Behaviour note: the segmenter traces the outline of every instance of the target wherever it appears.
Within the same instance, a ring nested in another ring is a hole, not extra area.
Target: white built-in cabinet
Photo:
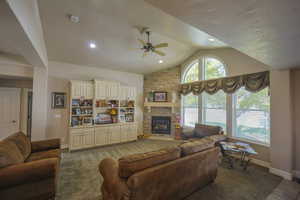
[[[125,86],[121,86],[120,89],[120,100],[135,100],[136,96],[136,89],[133,87]]]
[[[95,81],[95,99],[106,99],[107,94],[106,89],[106,82],[104,81]]]
[[[81,99],[79,98],[89,99],[93,99],[94,97],[94,85],[92,81],[72,81],[71,88],[72,98],[77,99],[75,98]]]
[[[137,126],[135,122],[122,123],[98,125],[92,125],[84,127],[69,127],[69,151],[75,150],[93,147],[113,144],[120,143],[137,140]],[[79,81],[71,81],[71,99],[93,99],[95,104],[95,100],[100,99],[128,100],[136,100],[136,91],[135,87],[123,86],[117,82],[105,81],[101,80],[87,81]]]
[[[95,99],[107,99],[126,100],[135,100],[136,96],[136,89],[135,87],[125,86],[121,86],[120,83],[107,81],[95,80]]]
[[[75,149],[88,148],[94,146],[94,128],[80,128],[76,129],[72,129],[70,132],[71,136],[70,146],[70,149]]]
[[[116,124],[102,125],[93,127],[85,128],[70,128],[70,151],[75,150],[93,147],[120,143],[137,140],[137,127],[135,123],[127,123],[125,124]]]

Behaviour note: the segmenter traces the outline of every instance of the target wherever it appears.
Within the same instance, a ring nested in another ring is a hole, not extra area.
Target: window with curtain
[[[190,95],[183,96],[182,104],[183,116],[184,125],[192,127],[193,126],[198,122],[198,97],[192,94],[188,94]],[[186,83],[197,81],[199,80],[199,62],[197,61],[193,61],[188,67],[185,73],[184,77],[183,82]]]
[[[249,140],[257,142],[266,144],[270,144],[270,98],[268,94],[268,88],[262,90],[256,93],[247,92],[244,88],[240,88],[234,96],[234,104],[233,131],[235,137]]]
[[[203,124],[214,125],[221,126],[225,131],[226,129],[226,94],[222,91],[221,90],[215,94],[211,95],[204,92],[202,94],[202,120],[201,120]],[[204,78],[203,80],[215,79],[216,78],[225,77],[226,73],[224,65],[218,60],[214,58],[209,58],[209,57],[203,59],[203,70]]]
[[[219,91],[219,92],[213,95],[206,94],[205,92],[198,96],[191,94],[183,96],[182,106],[183,112],[183,120],[184,126],[192,127],[199,122],[205,124],[222,126],[225,131],[226,129],[226,95],[223,91]],[[201,80],[207,80],[226,76],[226,72],[224,64],[215,58],[209,57],[204,57],[200,59],[193,62],[188,66],[186,71],[184,72],[183,83],[186,83]]]

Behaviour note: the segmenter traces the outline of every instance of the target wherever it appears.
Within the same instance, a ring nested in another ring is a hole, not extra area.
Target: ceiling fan
[[[157,54],[161,56],[165,56],[166,54],[164,52],[157,50],[159,48],[168,47],[168,43],[162,43],[155,45],[153,45],[150,41],[150,36],[151,32],[149,31],[147,27],[142,27],[144,28],[140,29],[140,33],[143,34],[145,33],[147,36],[147,41],[145,42],[144,40],[140,39],[137,40],[142,44],[142,46],[141,50],[145,51],[144,52],[143,57],[147,55],[147,53],[152,52]]]

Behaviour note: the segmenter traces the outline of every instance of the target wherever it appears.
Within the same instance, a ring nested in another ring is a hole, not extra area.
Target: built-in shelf
[[[171,102],[146,102],[145,101],[144,106],[148,108],[148,112],[151,112],[151,108],[154,107],[166,107],[171,108],[173,113],[175,112],[175,108],[179,106],[175,103]]]
[[[92,114],[72,114],[73,117],[91,117],[94,115]]]
[[[78,106],[72,105],[72,108],[79,108],[86,109],[91,108],[92,109],[94,107],[90,106]]]

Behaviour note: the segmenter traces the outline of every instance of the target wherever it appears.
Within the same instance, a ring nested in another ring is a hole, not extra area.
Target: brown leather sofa
[[[195,124],[195,127],[192,129],[183,131],[182,134],[182,139],[188,140],[191,141],[195,141],[200,139],[209,137],[210,139],[214,140],[215,143],[226,140],[227,139],[223,132],[222,127],[218,126],[214,126],[201,124]]]
[[[58,175],[61,151],[60,150],[60,139],[55,139],[32,142],[22,133],[21,132],[11,135],[0,142],[0,200],[25,200],[54,199],[55,197],[56,183]]]
[[[173,200],[182,199],[199,189],[214,181],[217,175],[218,160],[219,152],[219,147],[215,147],[215,142],[211,139],[206,138],[196,141],[183,143],[177,147],[169,148],[141,154],[136,154],[124,157],[116,161],[110,158],[103,159],[99,165],[99,170],[104,179],[101,189],[104,200]]]

